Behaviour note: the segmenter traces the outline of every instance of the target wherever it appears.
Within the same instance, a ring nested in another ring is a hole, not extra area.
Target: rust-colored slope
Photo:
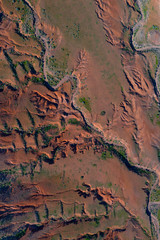
[[[0,156],[1,160],[0,175],[0,236],[3,240],[7,237],[13,239],[111,239],[127,240],[132,238],[145,240],[156,239],[157,228],[151,230],[151,218],[149,204],[150,198],[149,193],[157,185],[156,175],[160,176],[157,152],[160,147],[160,133],[157,119],[150,120],[151,114],[157,114],[158,108],[157,104],[158,96],[148,70],[149,63],[148,56],[136,51],[131,44],[132,27],[138,20],[140,13],[136,8],[135,1],[119,1],[97,0],[89,9],[84,11],[91,23],[96,20],[101,33],[97,31],[98,39],[96,45],[101,52],[94,52],[93,47],[88,47],[83,37],[85,32],[79,18],[83,18],[83,11],[77,10],[78,20],[72,23],[64,16],[66,27],[61,20],[58,26],[53,25],[52,20],[48,23],[49,10],[46,3],[31,1],[11,1],[6,0],[1,3],[0,27],[1,31],[0,39],[2,68],[9,69],[9,75],[1,75],[0,90]],[[68,8],[68,3],[62,3],[55,0],[56,6]],[[77,4],[70,0],[70,7],[76,9]],[[86,35],[86,39],[93,35],[96,40],[96,26],[91,36]],[[57,13],[54,17],[61,19],[62,15]],[[101,60],[97,54],[104,55]],[[102,39],[106,33],[106,42]],[[111,72],[113,66],[115,73]],[[71,43],[66,42],[71,38]],[[90,15],[92,10],[96,11]],[[101,63],[96,60],[100,59]]]

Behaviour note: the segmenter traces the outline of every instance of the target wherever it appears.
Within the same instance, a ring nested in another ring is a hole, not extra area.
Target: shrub
[[[77,119],[73,118],[72,118],[68,120],[68,123],[71,124],[75,125],[79,125],[80,123]]]
[[[106,160],[107,156],[106,152],[102,152],[101,157],[103,160]]]
[[[101,111],[101,116],[103,116],[107,113],[104,111],[105,110]]]

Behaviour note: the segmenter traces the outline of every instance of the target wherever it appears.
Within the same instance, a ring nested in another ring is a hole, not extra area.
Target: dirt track
[[[47,71],[46,60],[49,55],[49,51],[48,47],[47,40],[44,36],[41,36],[39,30],[39,26],[40,22],[39,17],[34,8],[33,8],[28,0],[25,0],[26,4],[30,7],[33,13],[35,22],[35,26],[36,32],[35,30],[36,37],[40,39],[44,46],[43,65],[43,71],[46,83],[47,81],[48,83],[47,75]],[[77,79],[77,86],[78,86],[73,96],[73,97],[72,101],[75,108],[79,111],[80,111],[86,122],[89,126],[101,135],[106,142],[108,142],[104,135],[103,129],[100,129],[96,127],[88,120],[86,115],[83,112],[77,105],[75,99],[79,92],[79,85],[80,87],[79,79]],[[159,236],[159,224],[158,220],[151,212],[151,206],[156,205],[160,205],[160,202],[156,203],[149,201],[148,208],[150,212],[152,220],[152,221]],[[155,45],[147,46],[139,46],[134,42],[133,41],[134,46],[136,49],[136,51],[146,51],[154,49],[160,49],[160,46],[153,46]],[[60,86],[71,78],[71,76],[67,75],[54,87],[52,88],[57,89],[60,87]],[[145,21],[143,16],[142,14],[142,18],[136,26],[134,27],[133,32],[139,27],[143,27],[144,21]],[[158,80],[160,72],[160,65],[157,71],[156,77],[155,80],[157,84]],[[142,166],[137,165],[136,167],[147,170],[154,172],[152,171],[154,170],[146,168]],[[158,182],[158,178],[152,187],[150,194],[150,195],[157,184]],[[139,6],[142,11],[141,1],[139,0],[138,0]],[[117,144],[124,147],[125,147],[124,142],[123,144],[121,140],[121,144]],[[118,145],[116,144],[113,142],[114,145]],[[157,239],[160,239],[160,235],[159,238]]]

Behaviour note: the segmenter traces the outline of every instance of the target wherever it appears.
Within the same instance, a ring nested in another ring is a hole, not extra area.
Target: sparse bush
[[[90,126],[86,125],[84,125],[83,128],[84,130],[90,133],[92,132],[92,130]]]
[[[20,239],[25,235],[27,229],[25,229],[20,231],[15,235],[15,239],[19,240]]]
[[[101,116],[103,116],[107,113],[104,111],[105,110],[101,111]]]
[[[107,159],[107,153],[106,152],[102,152],[101,157],[104,161],[105,160]]]
[[[16,69],[16,67],[11,58],[7,52],[8,51],[4,50],[4,54],[6,58],[6,59],[9,63],[13,73],[16,80],[19,81],[19,79]]]
[[[4,83],[3,85],[2,81],[0,81],[0,92],[2,92],[4,88]]]
[[[30,120],[33,126],[35,126],[35,122],[34,119],[28,109],[26,109]]]
[[[72,118],[68,120],[68,123],[71,124],[75,125],[79,125],[80,123],[77,119],[73,118]]]
[[[43,85],[44,81],[44,78],[43,77],[41,78],[37,77],[33,77],[29,80],[35,83],[42,83]]]

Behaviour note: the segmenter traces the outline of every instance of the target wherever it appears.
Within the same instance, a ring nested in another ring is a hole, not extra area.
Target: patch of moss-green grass
[[[160,30],[159,26],[155,25],[151,25],[153,26],[148,30],[155,30],[159,31]]]
[[[145,4],[145,6],[143,6],[143,9],[142,7],[144,17],[146,20],[148,8]]]
[[[158,187],[152,191],[151,196],[151,201],[156,202],[160,201],[160,187]]]
[[[66,71],[68,67],[68,60],[70,53],[68,49],[66,48],[61,48],[61,50],[59,50],[59,53],[57,57],[53,56],[47,59],[47,65],[50,70],[53,71],[53,75],[56,80],[61,80],[65,75],[66,73],[67,75],[67,71]]]
[[[79,98],[79,102],[82,103],[85,108],[90,112],[91,112],[91,107],[89,99],[84,97],[80,97],[82,98]]]
[[[72,118],[68,120],[68,123],[71,124],[75,125],[79,125],[80,123],[77,119],[73,118]]]
[[[101,159],[106,160],[108,158],[112,158],[113,156],[111,152],[107,151],[103,152],[102,151],[101,158]]]

